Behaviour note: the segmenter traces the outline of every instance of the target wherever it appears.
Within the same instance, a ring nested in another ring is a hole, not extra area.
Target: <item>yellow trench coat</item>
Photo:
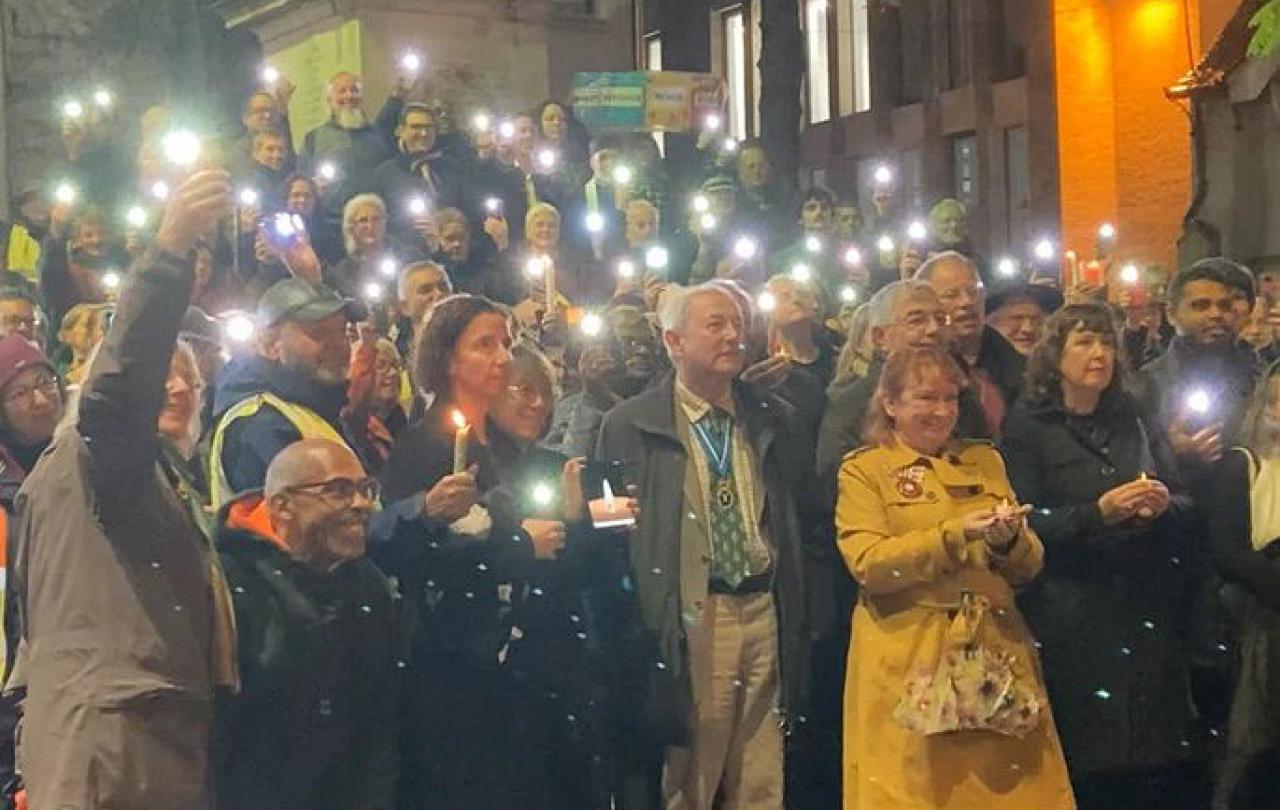
[[[861,589],[855,610],[844,702],[844,810],[1073,810],[1075,804],[1061,747],[1047,706],[1040,724],[1023,739],[980,729],[927,735],[906,730],[893,716],[909,675],[934,669],[964,590],[990,605],[982,624],[983,645],[1013,652],[1017,677],[1043,695],[1043,685],[1032,637],[1015,605],[1013,588],[1033,579],[1043,564],[1043,545],[1028,528],[1005,557],[990,552],[982,541],[965,540],[961,519],[967,513],[1013,497],[999,453],[984,443],[955,441],[937,458],[925,457],[902,445],[868,448],[846,455],[840,473],[836,524],[840,552]]]

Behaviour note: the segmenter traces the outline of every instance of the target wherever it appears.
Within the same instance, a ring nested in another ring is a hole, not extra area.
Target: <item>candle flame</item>
[[[467,422],[465,417],[460,410],[454,409],[451,416],[453,422],[457,428],[461,429],[467,427]]]

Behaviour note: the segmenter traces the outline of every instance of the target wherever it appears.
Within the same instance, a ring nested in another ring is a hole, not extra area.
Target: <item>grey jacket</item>
[[[212,697],[212,598],[209,545],[162,465],[157,429],[173,348],[193,283],[190,262],[153,251],[140,258],[82,393],[78,423],[62,428],[18,494],[12,542],[15,554],[10,571],[23,623],[15,678],[28,689],[18,759],[33,807],[108,810],[201,810],[208,806],[207,774]]]
[[[687,454],[677,432],[673,373],[658,384],[606,413],[596,450],[596,460],[619,471],[627,483],[637,485],[641,517],[630,544],[632,575],[638,595],[644,628],[656,655],[640,715],[653,742],[669,745],[687,744],[693,702],[686,651],[686,626],[700,621],[710,578],[706,531],[693,517],[695,511],[686,507],[684,488]],[[774,558],[774,596],[779,619],[779,645],[783,708],[791,721],[803,716],[807,699],[809,633],[807,627],[803,552],[795,493],[810,480],[811,458],[803,453],[807,443],[790,433],[795,414],[782,399],[739,381],[734,386],[735,407],[758,457],[765,488],[763,516]],[[702,542],[682,542],[682,538],[702,538]]]

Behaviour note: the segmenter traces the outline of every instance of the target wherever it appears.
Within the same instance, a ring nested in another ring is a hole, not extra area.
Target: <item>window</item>
[[[805,32],[807,56],[807,118],[809,123],[814,124],[831,120],[830,91],[829,32],[829,9],[827,0],[805,0]]]
[[[977,137],[973,132],[952,137],[953,190],[952,196],[969,207],[975,204],[978,198],[977,153]]]
[[[929,19],[929,8],[925,0],[902,0],[897,12],[898,28],[898,48],[899,90],[897,102],[903,106],[922,102],[925,97],[930,74],[929,62],[932,51],[930,40]]]
[[[972,35],[973,21],[970,8],[970,0],[947,0],[946,8],[948,41],[947,46],[947,86],[952,89],[964,86],[971,82],[972,49]]]
[[[663,46],[661,34],[650,34],[644,38],[644,69],[650,71],[659,71],[663,70]]]
[[[1004,145],[1007,210],[1006,215],[1007,237],[1011,242],[1015,235],[1019,235],[1025,232],[1025,221],[1030,208],[1030,181],[1028,132],[1026,126],[1015,126],[1004,130]]]
[[[1026,60],[1028,13],[1024,0],[995,0],[990,7],[989,26],[992,40],[991,45],[993,79],[1003,81],[1024,76],[1026,72]]]
[[[869,41],[870,33],[868,6],[870,0],[850,0],[851,12],[850,28],[851,44],[849,51],[851,63],[852,93],[852,112],[865,112],[871,109],[871,91],[870,74],[871,66]]]
[[[721,13],[721,29],[723,45],[723,74],[727,85],[729,121],[728,132],[735,138],[744,139],[748,131],[748,111],[750,107],[747,74],[748,67],[747,58],[748,48],[746,32],[746,13],[740,7]]]

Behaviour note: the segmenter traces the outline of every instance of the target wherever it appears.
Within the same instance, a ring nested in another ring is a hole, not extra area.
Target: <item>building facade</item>
[[[1047,237],[1082,252],[1092,251],[1098,226],[1109,221],[1119,229],[1118,255],[1155,264],[1172,264],[1191,187],[1189,127],[1185,109],[1167,99],[1162,90],[1198,60],[1201,41],[1210,41],[1237,6],[1237,0],[797,0],[806,60],[801,158],[806,179],[868,203],[871,171],[882,162],[895,168],[900,197],[909,211],[922,214],[938,199],[951,196],[967,204],[973,241],[987,254],[1025,255],[1032,243]],[[727,80],[731,126],[740,137],[758,133],[760,0],[637,0],[640,67],[717,72]]]

